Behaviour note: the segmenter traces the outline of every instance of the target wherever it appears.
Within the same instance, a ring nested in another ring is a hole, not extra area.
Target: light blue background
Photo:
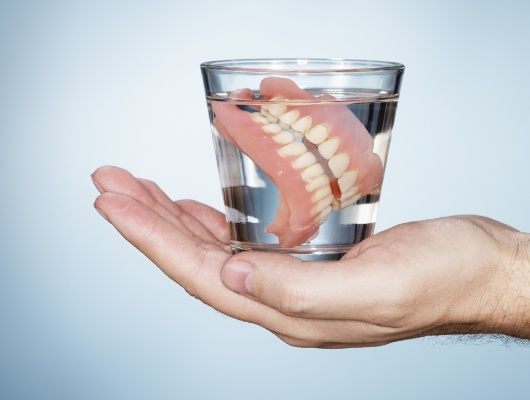
[[[368,58],[401,61],[407,66],[378,222],[379,230],[404,221],[461,213],[484,214],[530,232],[529,147],[530,9],[525,2],[343,1],[271,1],[59,2],[3,1],[0,6],[0,262],[0,399],[325,399],[530,399],[530,345],[426,338],[398,343],[379,348],[332,351],[290,348],[259,327],[232,320],[193,300],[127,243],[91,207],[96,194],[88,176],[98,165],[115,164],[155,180],[175,198],[191,197],[222,207],[198,64],[203,60],[242,57],[300,56]]]

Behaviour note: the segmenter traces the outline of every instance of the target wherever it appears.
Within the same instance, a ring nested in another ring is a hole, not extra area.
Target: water
[[[297,246],[285,248],[279,245],[278,236],[265,231],[275,218],[279,202],[278,189],[264,171],[234,145],[221,136],[213,124],[214,115],[212,105],[215,101],[231,102],[226,99],[219,100],[209,99],[208,104],[223,196],[231,237],[231,245],[234,252],[249,250],[275,251],[290,254],[306,260],[337,260],[354,244],[373,234],[380,197],[380,189],[361,198],[353,205],[331,212],[325,222],[321,224],[317,235],[308,242]],[[335,92],[331,93],[360,120],[373,139],[374,151],[380,157],[384,168],[386,163],[392,128],[397,105],[397,98],[366,92]],[[260,109],[259,99],[245,103],[237,102],[239,109],[250,112]]]

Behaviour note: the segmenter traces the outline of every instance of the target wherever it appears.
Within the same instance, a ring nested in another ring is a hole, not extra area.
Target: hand
[[[467,216],[443,218],[400,225],[369,238],[355,246],[338,262],[304,262],[286,255],[247,251],[233,256],[228,245],[229,235],[224,215],[207,206],[191,200],[171,201],[153,182],[136,178],[124,170],[114,167],[102,167],[93,174],[93,180],[101,195],[95,200],[95,207],[124,237],[148,257],[168,276],[183,287],[188,293],[221,312],[238,319],[258,324],[274,333],[285,342],[294,346],[335,348],[379,345],[399,340],[427,335],[459,333],[499,333],[530,339],[530,289],[529,236],[495,221],[481,217]]]

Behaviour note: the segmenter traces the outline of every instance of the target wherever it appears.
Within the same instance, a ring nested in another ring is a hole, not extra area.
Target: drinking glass
[[[394,62],[342,59],[294,59],[243,59],[204,62],[201,67],[227,222],[230,229],[230,244],[233,252],[252,250],[286,253],[309,261],[338,259],[354,245],[372,234],[374,229],[404,66]]]

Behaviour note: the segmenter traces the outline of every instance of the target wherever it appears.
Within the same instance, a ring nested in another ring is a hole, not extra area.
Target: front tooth
[[[325,172],[321,165],[319,163],[315,163],[309,167],[304,170],[301,175],[302,179],[308,182],[314,178],[321,175],[325,174]]]
[[[303,133],[304,133],[310,129],[312,124],[312,117],[310,116],[304,116],[291,125],[291,128],[298,132]]]
[[[255,113],[251,113],[251,117],[254,122],[261,124],[267,124],[269,123],[268,119],[258,112],[253,112]]]
[[[325,175],[321,175],[317,177],[308,182],[306,186],[306,190],[309,192],[312,192],[326,185],[329,185],[329,178]]]
[[[274,135],[282,131],[281,127],[277,124],[271,123],[272,124],[263,125],[262,128],[266,133]]]
[[[333,195],[329,195],[320,200],[312,207],[311,211],[311,215],[316,215],[323,211],[325,208],[329,207],[334,198]]]
[[[354,187],[352,187],[349,191],[345,192],[342,193],[340,199],[342,201],[346,201],[358,193],[359,188],[356,186]]]
[[[306,139],[313,143],[313,144],[318,145],[321,143],[325,140],[326,140],[329,134],[329,130],[327,126],[322,124],[318,124],[309,130],[306,134]]]
[[[305,145],[301,142],[293,142],[291,143],[286,145],[278,149],[278,153],[281,157],[298,156],[302,155],[303,153],[307,151],[307,149]]]
[[[357,177],[357,171],[355,171],[351,170],[344,173],[338,180],[339,187],[342,193],[344,193],[348,191],[355,184]]]
[[[311,197],[312,202],[317,202],[323,198],[332,194],[329,184],[318,189],[313,193],[312,198]]]
[[[294,169],[300,169],[305,168],[317,162],[316,158],[313,153],[309,152],[305,152],[304,154],[300,155],[297,159],[293,161],[292,165]]]
[[[348,155],[345,153],[342,153],[335,155],[328,161],[328,165],[334,176],[337,178],[341,177],[346,170],[349,165],[350,160]]]
[[[292,133],[287,131],[283,131],[273,136],[273,140],[277,143],[283,145],[289,144],[290,143],[294,141],[294,137]]]
[[[296,121],[300,118],[300,112],[298,109],[294,109],[285,113],[279,117],[280,121],[285,124],[289,126],[290,126]]]
[[[323,222],[331,212],[333,207],[329,206],[322,211],[321,211],[317,219],[319,223]]]
[[[325,141],[318,146],[318,149],[323,158],[328,159],[330,159],[335,153],[338,148],[339,143],[339,139],[335,137]]]

